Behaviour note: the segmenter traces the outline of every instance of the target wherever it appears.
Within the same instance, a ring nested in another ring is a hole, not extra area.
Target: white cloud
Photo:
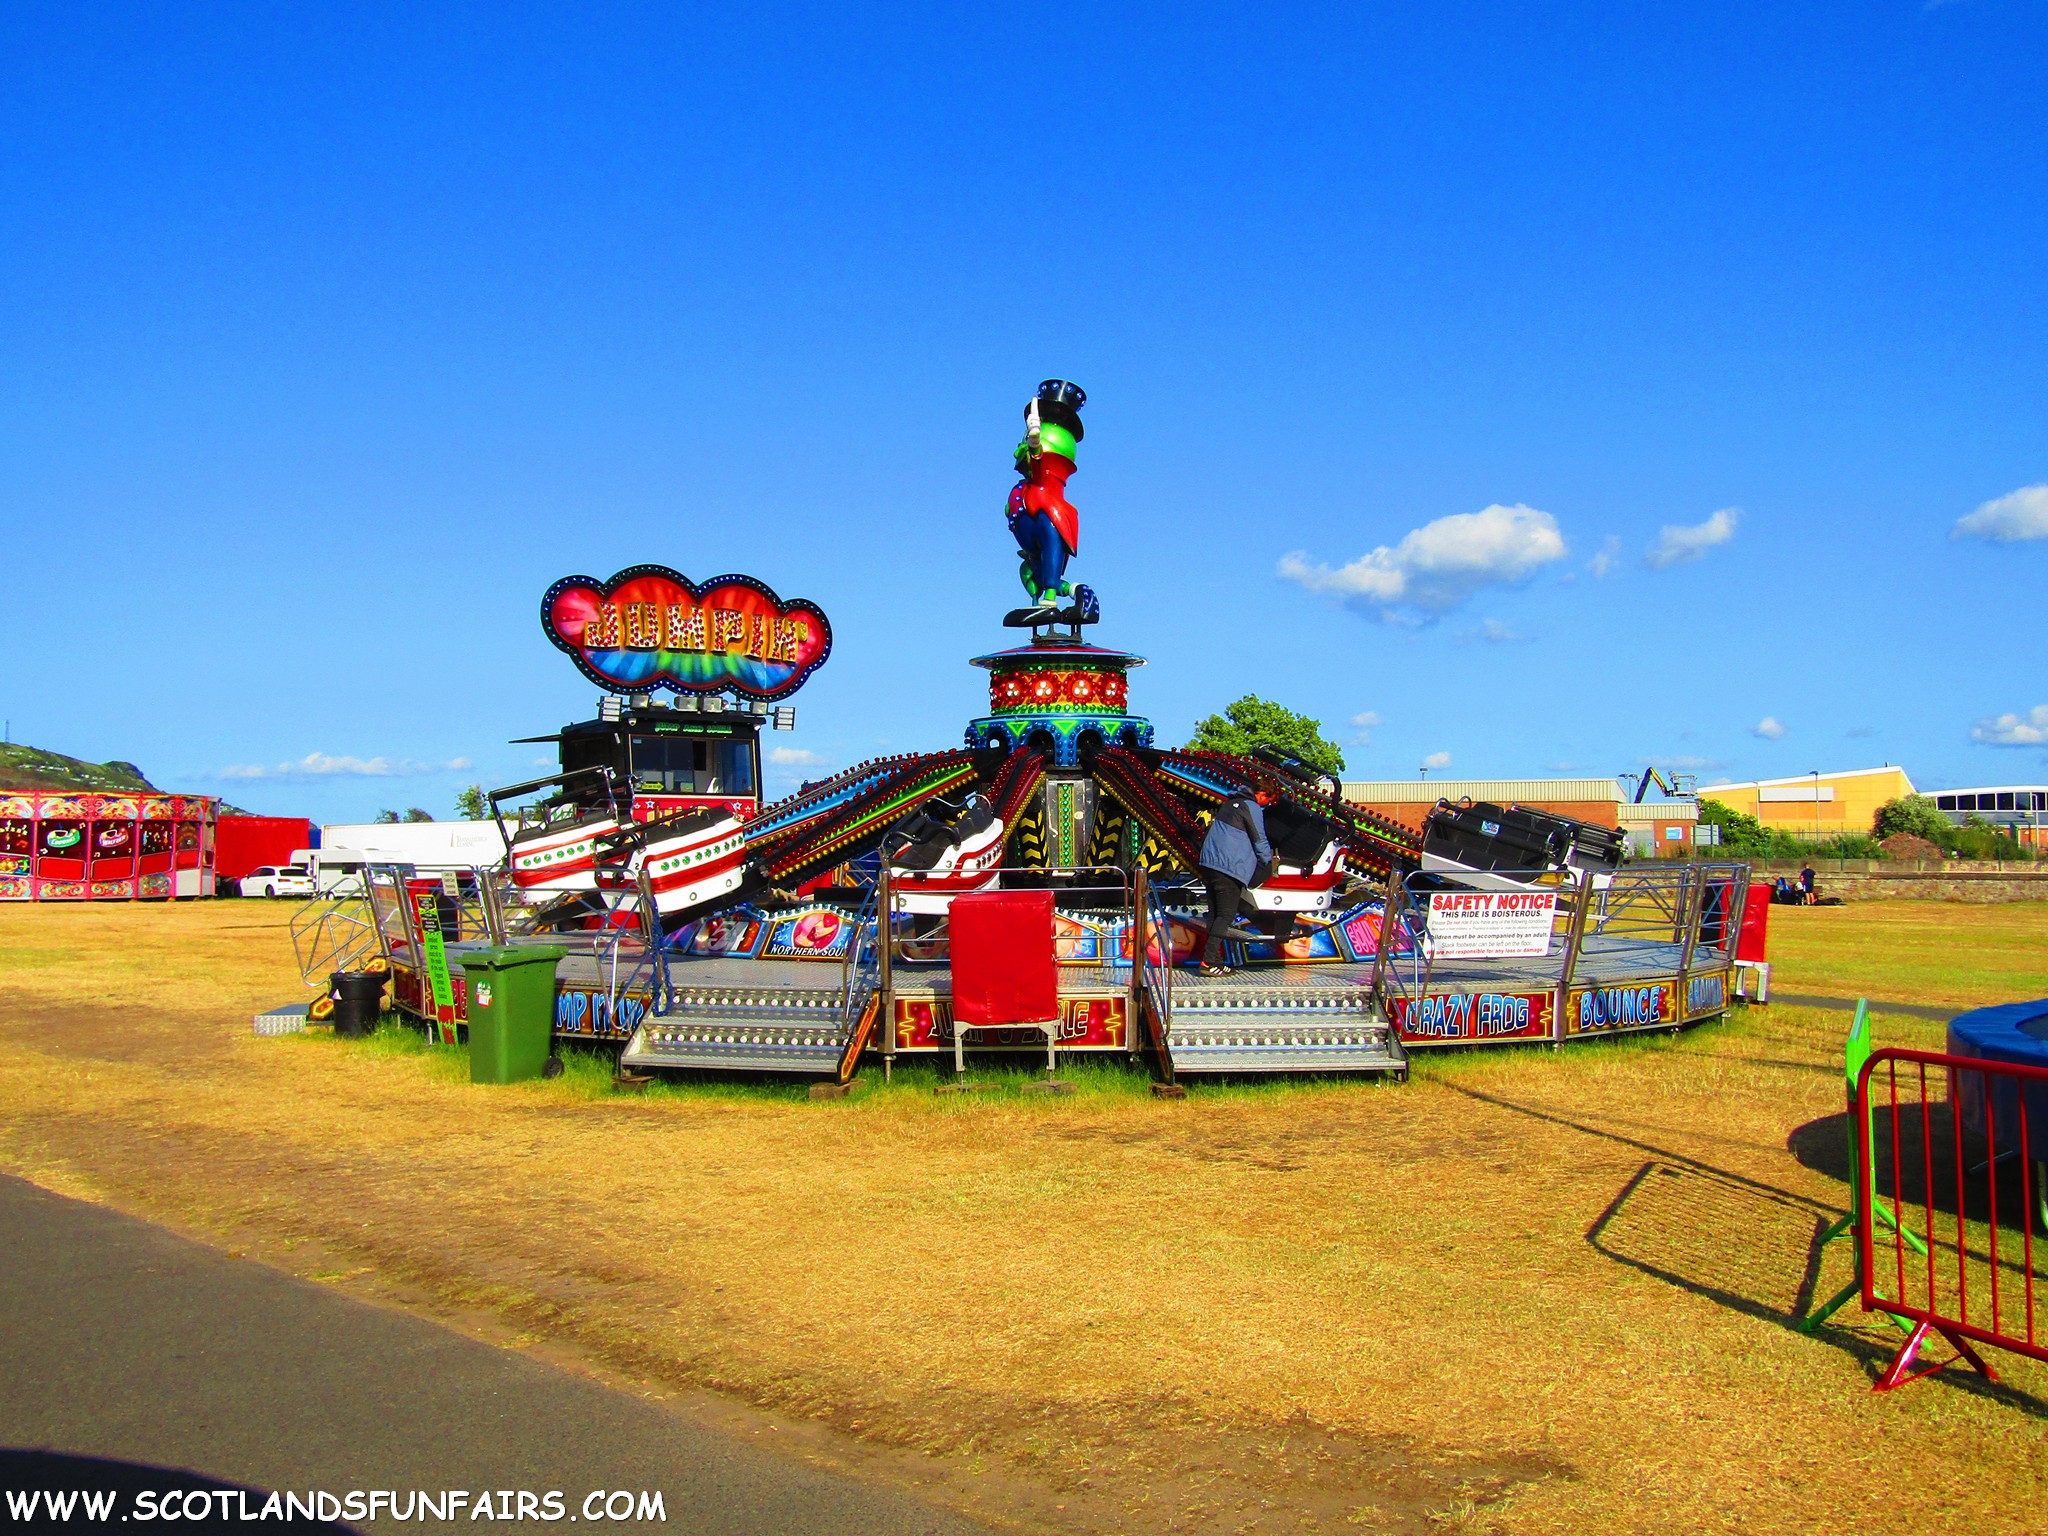
[[[1278,574],[1314,592],[1379,610],[1384,616],[1400,619],[1416,613],[1431,617],[1446,612],[1483,587],[1519,582],[1567,553],[1565,542],[1552,515],[1523,505],[1507,506],[1495,504],[1477,513],[1449,515],[1409,532],[1395,547],[1382,546],[1339,568],[1310,563],[1306,552],[1292,552],[1279,561]]]
[[[1355,734],[1347,744],[1361,746],[1369,746],[1372,740],[1371,731],[1382,723],[1381,717],[1374,711],[1368,710],[1352,716],[1349,723],[1354,728]]]
[[[254,764],[232,765],[221,770],[216,777],[228,780],[301,780],[331,777],[413,777],[471,769],[475,764],[465,756],[438,763],[426,763],[380,756],[369,759],[312,752],[300,760],[272,765]]]
[[[1518,632],[1505,622],[1494,618],[1487,618],[1477,628],[1460,632],[1457,638],[1467,641],[1475,641],[1494,644],[1520,643],[1529,638]]]
[[[1588,563],[1587,568],[1595,579],[1604,579],[1619,565],[1622,541],[1616,536],[1609,536]]]
[[[1970,731],[1971,740],[1981,744],[2008,747],[2032,747],[2048,745],[2048,705],[2037,705],[2025,714],[2008,713],[1977,721]]]
[[[1665,754],[1654,757],[1637,758],[1637,762],[1644,767],[1653,767],[1675,771],[1695,772],[1724,769],[1728,766],[1726,762],[1696,755],[1676,754]]]
[[[782,746],[770,748],[766,758],[770,765],[778,767],[807,767],[821,765],[825,760],[821,755],[806,749]]]
[[[1451,753],[1440,751],[1428,755],[1422,761],[1421,767],[1426,770],[1438,770],[1449,767],[1452,761]]]
[[[1786,727],[1774,717],[1767,715],[1750,728],[1750,733],[1758,738],[1774,741],[1782,739],[1786,734]]]
[[[1654,569],[1663,569],[1697,560],[1708,550],[1731,540],[1741,516],[1740,508],[1719,509],[1697,525],[1663,525],[1657,541],[1644,557],[1647,565]]]
[[[1956,523],[1951,532],[1951,538],[1971,537],[2001,542],[2048,539],[2048,482],[2024,487],[1984,503]]]

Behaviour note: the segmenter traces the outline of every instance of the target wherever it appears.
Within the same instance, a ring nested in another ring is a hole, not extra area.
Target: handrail
[[[868,938],[868,923],[878,909],[879,886],[869,891],[853,920],[853,929],[842,966],[842,1023],[851,1028],[862,978],[872,972],[879,980],[879,966],[876,957],[877,945]]]
[[[1155,959],[1152,943],[1133,954],[1134,974],[1142,974],[1147,1010],[1152,1021],[1164,1080],[1170,1084],[1176,1079],[1171,1044],[1174,981],[1172,926],[1157,889],[1148,884],[1144,894],[1147,925],[1157,934]]]
[[[380,945],[379,933],[363,896],[312,897],[292,916],[290,936],[302,981],[309,986],[326,986],[326,972],[346,969]]]
[[[599,775],[614,821],[621,817],[617,794],[616,771],[608,765],[593,765],[496,789],[489,793],[487,800],[492,820],[497,826],[506,850],[506,859],[509,866],[513,838],[506,828],[500,803],[554,785],[566,786],[569,780],[588,775]]]
[[[842,1001],[840,1010],[841,1054],[837,1074],[839,1083],[851,1083],[876,1028],[888,1022],[880,1016],[886,1004],[877,957],[880,946],[868,941],[868,921],[877,906],[878,889],[871,891],[856,914],[843,965]],[[893,1043],[886,1035],[883,1050],[885,1075],[893,1065]]]
[[[1722,954],[1722,950],[1701,942],[1700,930],[1710,906],[1708,897],[1720,882],[1739,897],[1743,876],[1740,864],[1634,864],[1605,873],[1568,869],[1568,883],[1542,886],[1557,892],[1562,929],[1553,932],[1551,949],[1556,971],[1539,989],[1552,994],[1553,1042],[1562,1042],[1567,1031],[1566,1006],[1582,960],[1593,940],[1633,939],[1671,946],[1677,951],[1669,963],[1679,978],[1678,995],[1705,953]],[[1383,1007],[1393,995],[1412,1000],[1427,993],[1434,974],[1434,951],[1425,941],[1427,897],[1415,887],[1424,882],[1478,883],[1462,871],[1414,871],[1387,882],[1370,986],[1376,1002]],[[1416,963],[1412,976],[1404,976],[1396,960],[1402,942],[1416,942]],[[1470,876],[1514,875],[1505,871],[1473,871]]]
[[[651,874],[643,859],[635,870],[640,916],[648,966],[652,973],[653,1012],[658,1016],[665,1016],[673,1005],[672,988],[667,959],[667,936],[652,887]]]
[[[1118,864],[1074,866],[1053,871],[1021,866],[1002,866],[976,872],[988,882],[984,889],[1018,889],[1003,885],[1004,875],[1030,876],[1034,883],[1021,888],[1051,890],[1056,896],[1111,893],[1119,895],[1118,906],[1127,911],[1133,907],[1133,883],[1131,873]],[[898,903],[906,897],[918,895],[924,872],[897,872],[885,864],[881,867],[876,888],[880,904],[877,928],[888,940],[885,967],[898,955],[902,943],[951,945],[945,917],[941,914],[937,925],[922,934],[896,937],[894,919],[899,913]],[[1098,883],[1080,883],[1062,879],[1057,883],[1044,883],[1050,875],[1062,877],[1105,872],[1115,874],[1115,880]],[[933,879],[953,878],[954,872],[935,872]]]

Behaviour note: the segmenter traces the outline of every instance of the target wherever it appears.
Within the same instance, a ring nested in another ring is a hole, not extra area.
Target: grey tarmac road
[[[765,1450],[655,1404],[435,1325],[201,1246],[151,1224],[0,1175],[0,1486],[32,1480],[164,1488],[218,1483],[265,1490],[560,1490],[565,1512],[557,1522],[522,1521],[520,1529],[591,1530],[578,1511],[592,1490],[661,1493],[665,1523],[599,1523],[597,1530],[662,1530],[729,1536],[854,1532],[867,1536],[984,1536],[988,1528],[895,1489],[850,1478]],[[505,1529],[504,1521],[466,1518],[453,1521],[349,1521],[360,1530]],[[0,1498],[0,1533],[25,1528]],[[187,1533],[194,1521],[140,1527]],[[230,1528],[257,1531],[281,1527],[233,1520]],[[152,1469],[183,1469],[197,1476],[173,1479]],[[124,1491],[115,1516],[137,1508]],[[69,1461],[97,1457],[129,1468]]]

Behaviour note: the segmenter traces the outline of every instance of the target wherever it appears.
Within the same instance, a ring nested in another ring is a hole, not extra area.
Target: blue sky
[[[1199,716],[1254,690],[1321,718],[1359,777],[1615,772],[1649,762],[1733,778],[1902,762],[1923,786],[2048,780],[2041,590],[2047,569],[2048,14],[2035,4],[1915,2],[1783,7],[1362,6],[997,13],[985,7],[8,8],[0,94],[0,507],[9,611],[0,707],[15,738],[90,758],[131,757],[161,783],[333,821],[530,775],[535,749],[505,743],[590,715],[595,692],[540,635],[537,602],[552,578],[656,561],[702,577],[742,570],[827,609],[837,645],[775,745],[784,784],[877,753],[951,746],[986,695],[967,658],[1005,642],[997,618],[1020,597],[1001,512],[1023,401],[1050,374],[1088,388],[1076,577],[1102,594],[1100,640],[1147,654],[1133,699],[1176,742]]]

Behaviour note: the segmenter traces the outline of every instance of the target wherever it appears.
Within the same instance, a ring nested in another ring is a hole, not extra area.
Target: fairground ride
[[[543,630],[605,692],[597,717],[554,732],[559,773],[492,792],[511,850],[504,865],[443,889],[393,868],[372,873],[369,904],[401,1007],[452,1034],[464,1011],[459,963],[466,942],[570,942],[558,974],[557,1036],[623,1042],[623,1068],[792,1072],[849,1079],[865,1060],[953,1053],[949,907],[964,892],[1050,888],[1059,968],[1058,1050],[1143,1055],[1162,1077],[1201,1072],[1405,1072],[1406,1046],[1537,1040],[1679,1024],[1722,1011],[1744,874],[1734,867],[1628,870],[1619,832],[1519,807],[1438,804],[1416,830],[1345,803],[1338,783],[1279,751],[1243,756],[1156,747],[1151,722],[1131,711],[1130,674],[1144,658],[1085,638],[1102,617],[1096,593],[1066,579],[1080,520],[1066,493],[1077,466],[1085,394],[1069,381],[1046,380],[1028,404],[1006,511],[1027,602],[1002,618],[1017,642],[971,660],[987,672],[989,705],[952,749],[869,760],[768,806],[760,804],[760,729],[794,722],[787,700],[831,653],[831,626],[818,606],[739,575],[697,583],[662,565],[555,582],[542,603]],[[1240,791],[1264,795],[1275,860],[1227,936],[1233,977],[1200,977],[1183,968],[1207,937],[1197,858],[1212,809]],[[1042,1052],[1048,1037],[1036,1029],[976,1029],[975,1051]],[[1464,929],[1478,910],[1521,919],[1515,940],[1474,939]],[[445,979],[427,974],[423,926],[454,929]]]

